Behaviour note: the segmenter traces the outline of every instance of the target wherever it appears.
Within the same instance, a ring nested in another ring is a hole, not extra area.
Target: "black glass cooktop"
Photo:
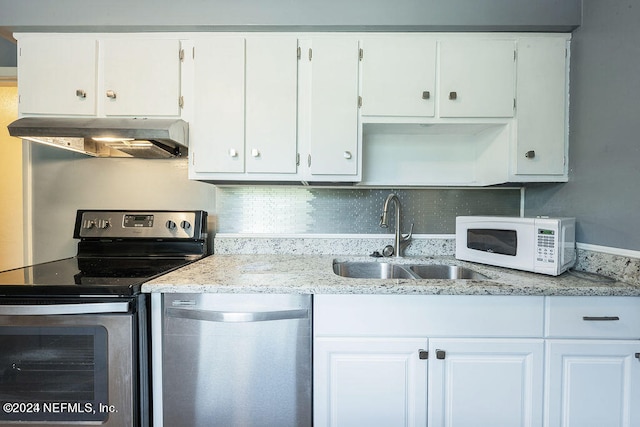
[[[0,295],[119,295],[131,295],[139,293],[141,284],[152,278],[188,264],[190,261],[183,258],[83,258],[74,257],[0,272]]]

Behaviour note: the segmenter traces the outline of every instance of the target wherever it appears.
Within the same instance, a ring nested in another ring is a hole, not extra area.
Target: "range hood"
[[[171,158],[187,155],[188,136],[188,125],[185,121],[177,119],[110,118],[75,118],[25,117],[15,121],[8,126],[9,135],[97,157]]]

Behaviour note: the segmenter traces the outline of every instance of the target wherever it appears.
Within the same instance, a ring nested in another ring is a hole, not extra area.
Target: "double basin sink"
[[[343,261],[334,261],[333,266],[334,273],[343,277],[373,279],[443,279],[456,280],[460,279],[475,280],[486,280],[490,278],[471,269],[464,267],[455,265],[435,264],[398,264],[387,262]]]

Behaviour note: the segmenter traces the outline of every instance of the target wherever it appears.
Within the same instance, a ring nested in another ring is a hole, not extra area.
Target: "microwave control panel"
[[[556,234],[555,230],[547,229],[537,228],[537,242],[536,261],[544,263],[555,263],[557,258],[556,257]]]

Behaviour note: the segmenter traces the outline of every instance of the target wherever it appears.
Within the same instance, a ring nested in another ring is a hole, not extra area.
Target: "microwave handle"
[[[117,313],[126,313],[130,312],[130,306],[129,302],[106,302],[104,303],[88,303],[66,304],[46,304],[40,305],[36,304],[30,305],[0,305],[0,315],[15,315],[19,316],[36,315],[71,315],[94,314]]]
[[[261,312],[237,312],[221,311],[205,310],[189,308],[166,308],[166,314],[171,317],[195,320],[229,323],[248,322],[258,322],[280,320],[305,319],[309,317],[309,313],[307,309],[299,309]]]

